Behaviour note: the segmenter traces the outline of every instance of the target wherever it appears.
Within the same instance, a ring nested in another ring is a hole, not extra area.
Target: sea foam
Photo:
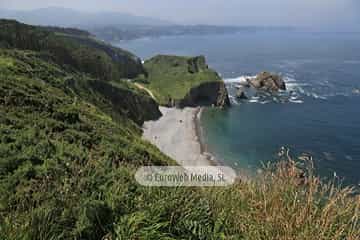
[[[263,94],[260,98],[257,96],[252,96],[247,100],[238,101],[235,95],[236,90],[239,86],[247,84],[247,80],[256,78],[256,75],[244,75],[232,78],[223,79],[228,87],[230,96],[230,100],[235,104],[239,104],[242,102],[252,103],[259,104],[265,104],[273,102],[280,102],[282,103],[287,102],[300,104],[304,102],[304,97],[310,97],[314,99],[324,100],[328,99],[326,95],[321,95],[315,91],[313,87],[307,83],[296,80],[294,74],[284,74],[283,78],[286,85],[287,91],[280,91],[274,96]]]
[[[245,75],[237,77],[233,78],[228,78],[223,80],[227,83],[238,83],[242,84],[247,83],[247,79],[252,79],[256,77],[256,75],[254,76],[248,75]]]

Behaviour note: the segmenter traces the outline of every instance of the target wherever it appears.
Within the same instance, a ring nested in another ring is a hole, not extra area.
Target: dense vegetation
[[[161,116],[161,114],[155,101],[145,92],[140,90],[133,84],[129,82],[120,80],[106,81],[102,81],[98,79],[77,71],[69,71],[60,67],[59,65],[47,63],[43,59],[51,62],[52,56],[47,54],[29,51],[24,51],[2,50],[0,53],[5,59],[9,59],[8,67],[6,71],[9,75],[19,75],[27,77],[37,77],[57,87],[76,93],[80,97],[102,109],[106,113],[115,118],[122,118],[126,117],[141,125],[146,120],[154,120]]]
[[[137,57],[126,51],[121,49],[115,48],[91,38],[82,31],[76,31],[73,29],[67,29],[43,27],[37,27],[23,24],[10,20],[0,20],[0,46],[28,50],[44,52],[52,54],[53,60],[60,65],[74,68],[83,72],[88,73],[103,80],[110,80],[122,78],[132,78],[144,72],[141,62]]]
[[[0,50],[0,239],[39,239],[43,240],[54,239],[154,239],[306,239],[360,239],[360,196],[350,188],[341,188],[333,184],[324,184],[312,174],[312,169],[306,162],[296,163],[284,157],[280,163],[266,168],[258,178],[248,182],[240,182],[229,188],[152,188],[142,187],[135,182],[134,173],[140,165],[171,165],[176,163],[149,143],[141,139],[141,120],[156,116],[157,106],[150,97],[129,82],[113,79],[107,81],[59,62],[53,52],[15,50],[8,47]],[[204,70],[199,68],[190,63],[186,71],[190,73]]]
[[[35,58],[33,52],[21,52],[3,51],[0,56],[0,137],[0,206],[2,229],[0,239],[20,237],[35,239],[68,238],[77,237],[99,239],[108,232],[109,225],[122,214],[112,220],[111,213],[124,212],[131,208],[131,196],[136,197],[137,186],[130,180],[132,169],[138,165],[154,164],[161,165],[173,162],[148,143],[141,140],[141,131],[132,121],[124,117],[114,120],[94,106],[84,101],[70,88],[66,86],[66,75],[56,66]],[[31,58],[34,68],[22,59]]]
[[[160,104],[167,105],[171,100],[178,101],[183,99],[189,93],[191,89],[198,86],[203,83],[214,82],[220,82],[222,81],[218,74],[214,70],[209,69],[203,56],[195,57],[184,57],[163,55],[159,55],[145,61],[144,65],[148,74],[147,82],[141,79],[138,80],[151,90]]]

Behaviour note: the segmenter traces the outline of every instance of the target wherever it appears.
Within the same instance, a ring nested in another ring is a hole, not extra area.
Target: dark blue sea
[[[221,74],[227,84],[233,106],[229,110],[209,109],[203,113],[201,120],[205,142],[212,153],[219,159],[228,165],[249,172],[256,172],[265,162],[276,161],[278,152],[282,146],[290,149],[290,154],[295,157],[304,154],[311,154],[314,158],[316,169],[321,176],[331,178],[335,176],[347,183],[358,185],[360,181],[360,33],[273,32],[275,31],[247,32],[223,35],[165,37],[149,39],[141,39],[117,43],[120,47],[130,50],[145,60],[156,54],[205,55],[209,65]],[[236,86],[247,77],[253,76],[262,71],[268,71],[282,74],[287,84],[287,90],[273,96],[249,92],[249,99],[240,101],[235,98]]]

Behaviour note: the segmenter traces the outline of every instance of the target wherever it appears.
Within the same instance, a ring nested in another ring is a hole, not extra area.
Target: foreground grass
[[[75,202],[77,196],[82,196],[83,189],[71,189],[71,199],[66,193],[63,198],[58,197],[57,201],[66,205],[50,205],[46,208],[29,208],[24,215],[19,215],[14,219],[5,218],[1,227],[0,239],[170,239],[307,239],[359,239],[359,196],[355,196],[352,188],[340,188],[333,184],[323,184],[314,177],[305,177],[306,185],[299,186],[298,176],[294,176],[292,170],[287,167],[288,163],[283,162],[277,165],[277,170],[268,169],[255,181],[244,183],[239,183],[229,188],[216,189],[162,188],[147,188],[139,186],[133,181],[134,168],[127,166],[120,166],[104,176],[104,166],[92,163],[81,167],[86,174],[81,181],[85,184],[90,176],[95,183],[105,181],[106,188],[93,193],[98,200],[90,200],[82,199],[80,204]],[[64,206],[67,209],[77,205],[81,206],[81,211],[73,213],[75,218],[71,218],[67,215],[58,215],[58,211]],[[38,194],[45,194],[46,189],[38,190]],[[74,226],[74,219],[81,219]],[[92,176],[91,171],[99,173]],[[93,191],[96,185],[91,185]]]
[[[254,180],[244,183],[239,183],[228,189],[219,189],[207,191],[207,195],[217,216],[221,216],[224,220],[223,226],[227,236],[238,236],[233,239],[360,239],[360,195],[351,187],[341,187],[337,182],[322,182],[318,177],[314,176],[311,162],[300,162],[296,163],[291,160],[286,160],[269,166]]]

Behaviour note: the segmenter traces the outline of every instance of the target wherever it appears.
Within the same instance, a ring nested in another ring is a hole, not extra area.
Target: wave
[[[260,101],[257,99],[252,99],[254,98],[251,99],[247,102],[252,103],[258,103]]]
[[[273,95],[267,93],[254,91],[254,89],[243,88],[250,99],[244,100],[240,100],[235,96],[238,88],[247,84],[247,79],[252,79],[256,77],[256,75],[243,75],[232,78],[225,78],[224,81],[228,89],[231,102],[236,105],[242,103],[267,104],[272,102],[279,103],[295,103],[299,104],[303,103],[308,97],[317,100],[326,100],[335,96],[351,96],[360,94],[360,89],[352,86],[345,89],[334,86],[329,80],[315,81],[311,84],[307,82],[297,80],[294,73],[285,73],[283,78],[285,82],[287,89],[286,91],[280,91]]]
[[[232,78],[230,78],[224,79],[225,83],[247,83],[247,79],[252,79],[256,77],[256,75],[243,75],[238,77]]]
[[[315,93],[311,93],[311,96],[316,99],[321,99],[325,100],[327,98],[325,96],[321,96]]]
[[[235,96],[229,94],[229,98],[231,102],[231,103],[236,105],[240,104],[239,100],[238,102]]]
[[[307,83],[303,83],[299,82],[294,78],[287,76],[286,76],[283,78],[287,88],[287,91],[299,91],[301,93],[305,93],[304,87],[308,86],[308,84]]]
[[[294,100],[290,99],[289,102],[299,104],[301,104],[305,102],[302,100]]]
[[[319,93],[314,92],[314,88],[312,87],[311,89],[313,90],[309,90],[310,86],[308,83],[298,82],[295,78],[285,77],[284,80],[285,82],[287,87],[287,91],[290,91],[292,96],[291,96],[290,100],[296,101],[297,100],[293,98],[296,97],[300,97],[297,95],[303,95],[309,97],[311,97],[315,99],[320,99],[325,100],[328,98],[324,95],[320,95]],[[319,83],[318,84],[328,85],[327,81]]]

